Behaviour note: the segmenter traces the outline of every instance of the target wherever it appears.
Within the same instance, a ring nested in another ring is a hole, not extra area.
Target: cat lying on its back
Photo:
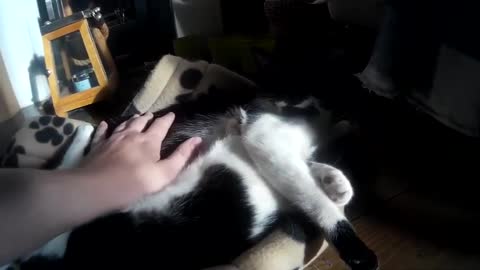
[[[259,100],[241,108],[234,108],[230,112],[210,115],[198,115],[185,119],[178,119],[167,136],[162,147],[162,156],[166,156],[188,137],[201,136],[204,142],[199,154],[184,170],[173,184],[160,193],[152,195],[137,203],[125,211],[100,218],[54,239],[22,263],[22,268],[46,269],[198,269],[227,264],[279,226],[296,226],[298,222],[297,216],[303,216],[324,233],[327,239],[337,250],[341,257],[353,270],[373,270],[378,266],[375,254],[357,237],[352,227],[338,207],[347,204],[353,195],[352,187],[342,172],[332,166],[312,161],[312,155],[320,139],[316,137],[319,113],[314,102],[303,102],[296,106]],[[72,167],[79,161],[89,143],[92,130],[81,128],[77,132],[74,142],[67,151],[60,167]]]

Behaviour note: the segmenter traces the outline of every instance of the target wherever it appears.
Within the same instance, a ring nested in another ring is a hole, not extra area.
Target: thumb
[[[189,139],[184,142],[167,158],[159,162],[162,166],[162,168],[165,172],[168,177],[172,179],[176,177],[180,171],[181,171],[192,155],[197,146],[201,143],[202,139],[198,137],[194,137]]]

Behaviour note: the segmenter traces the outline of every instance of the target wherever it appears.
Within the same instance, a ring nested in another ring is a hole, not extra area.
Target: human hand
[[[189,139],[180,145],[173,154],[166,158],[160,156],[161,145],[174,119],[174,114],[170,113],[163,117],[156,119],[147,130],[143,131],[153,116],[150,112],[142,116],[137,115],[117,127],[109,138],[105,137],[108,125],[104,122],[99,125],[92,141],[91,151],[82,165],[83,170],[93,178],[106,200],[115,208],[127,207],[139,199],[146,195],[160,191],[174,181],[189,159],[197,145],[201,144],[201,139],[197,137]]]

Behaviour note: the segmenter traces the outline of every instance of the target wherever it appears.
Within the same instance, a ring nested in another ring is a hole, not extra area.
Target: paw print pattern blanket
[[[27,120],[24,127],[20,129],[10,141],[6,150],[0,157],[0,167],[11,168],[44,168],[48,161],[57,156],[64,147],[68,147],[70,139],[79,125],[91,125],[82,121],[54,116],[46,115]]]

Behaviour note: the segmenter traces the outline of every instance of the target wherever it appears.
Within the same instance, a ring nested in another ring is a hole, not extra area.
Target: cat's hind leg
[[[354,270],[374,270],[378,268],[378,264],[376,256],[358,237],[350,224],[335,203],[329,199],[323,190],[318,188],[307,162],[314,148],[312,142],[313,137],[308,128],[300,124],[288,122],[273,114],[262,114],[256,116],[253,121],[244,121],[241,128],[243,144],[248,154],[260,173],[270,186],[292,203],[301,209],[322,229],[327,239],[337,250],[341,258]]]

